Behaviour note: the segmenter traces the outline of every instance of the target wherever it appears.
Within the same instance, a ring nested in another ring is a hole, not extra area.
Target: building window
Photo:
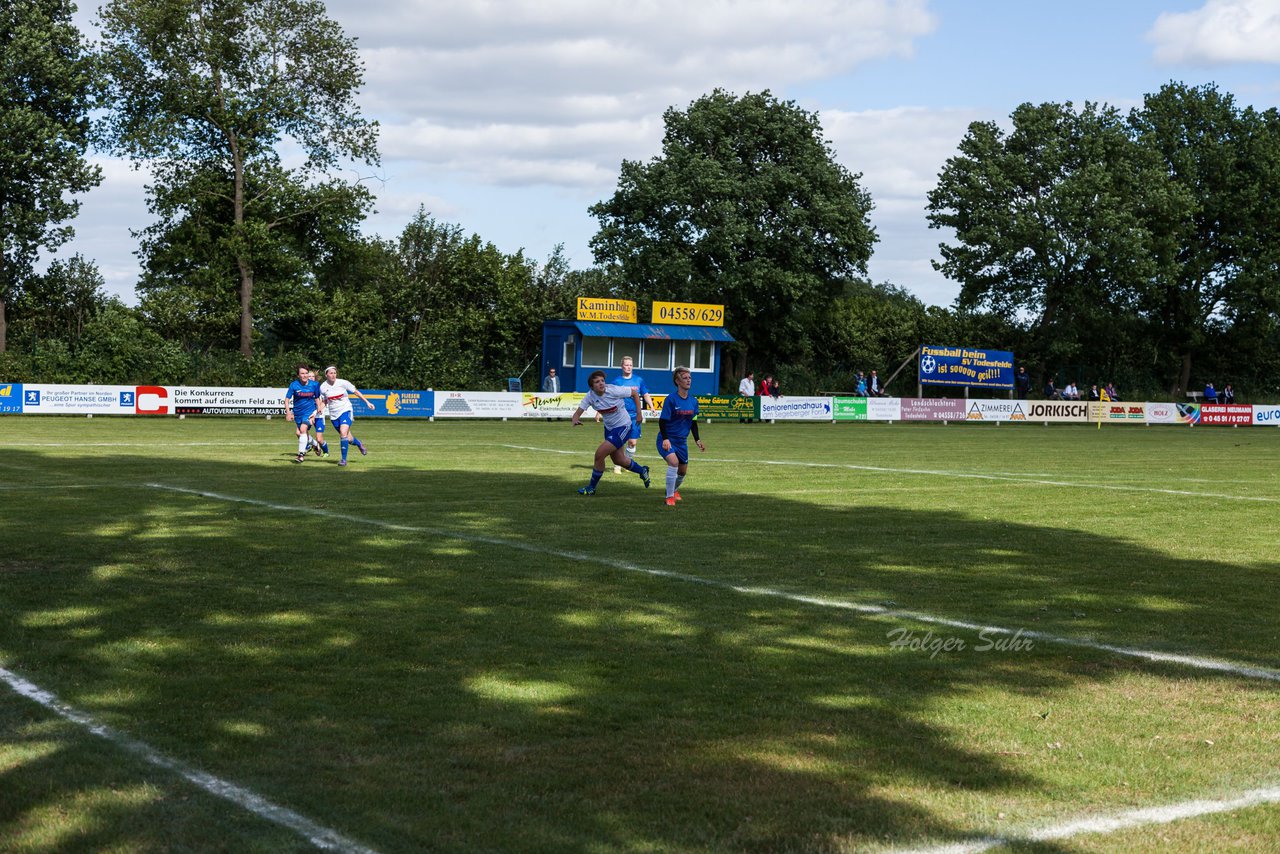
[[[582,348],[582,367],[609,367],[609,351],[610,339],[601,337],[584,337]]]
[[[573,340],[564,340],[563,351],[561,366],[571,367],[575,366],[576,362],[575,355],[575,345]]]
[[[636,367],[640,365],[640,359],[641,339],[627,338],[613,338],[612,343],[612,353],[610,366],[620,368],[624,356],[631,356]]]
[[[671,370],[671,358],[673,346],[671,341],[649,339],[645,341],[642,360],[639,367],[648,370]]]
[[[714,370],[714,359],[715,343],[708,341],[691,341],[689,349],[689,366],[692,371],[704,371],[708,372]]]

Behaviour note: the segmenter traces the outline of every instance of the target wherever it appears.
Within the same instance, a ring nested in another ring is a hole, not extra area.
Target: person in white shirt
[[[372,410],[375,406],[349,381],[339,378],[336,366],[328,366],[325,371],[326,381],[320,385],[320,399],[327,409],[330,420],[339,430],[341,437],[341,453],[340,466],[347,466],[349,445],[355,444],[362,456],[368,453],[367,447],[350,433],[353,422],[353,410],[350,398],[352,394],[358,397]]]
[[[755,389],[754,376],[753,372],[748,372],[745,377],[741,380],[739,388],[739,395],[748,398],[754,398],[755,394]],[[745,422],[749,423],[753,421],[753,418],[740,418],[739,423]]]
[[[597,370],[591,373],[588,379],[590,388],[570,419],[574,426],[581,426],[581,416],[589,409],[594,409],[604,422],[604,439],[595,452],[590,482],[577,491],[583,495],[594,495],[605,466],[605,461],[611,458],[619,466],[638,475],[647,489],[650,485],[649,467],[640,465],[626,455],[625,450],[627,437],[630,433],[633,425],[632,418],[624,404],[624,400],[631,399],[636,407],[638,422],[643,423],[644,417],[639,389],[635,386],[620,386],[607,384],[604,371]]]

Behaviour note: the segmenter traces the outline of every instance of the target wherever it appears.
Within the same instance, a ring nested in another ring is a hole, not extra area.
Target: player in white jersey
[[[589,377],[590,390],[572,416],[573,426],[581,426],[581,415],[589,408],[594,408],[604,421],[604,439],[595,452],[592,474],[589,484],[577,490],[582,495],[593,495],[604,470],[606,460],[612,458],[615,463],[640,476],[646,488],[650,486],[649,469],[628,458],[625,452],[627,438],[632,428],[632,419],[624,405],[624,399],[632,399],[636,405],[640,422],[644,422],[638,388],[606,385],[604,371],[594,371]]]
[[[352,394],[360,398],[371,410],[375,406],[349,381],[339,378],[336,366],[328,366],[325,371],[326,381],[320,385],[320,398],[332,423],[339,429],[341,440],[341,453],[340,466],[346,466],[349,446],[354,443],[363,456],[368,454],[367,447],[350,433],[353,420],[353,410],[350,398]]]
[[[318,405],[315,414],[315,437],[311,441],[311,449],[319,456],[327,458],[329,454],[328,446],[324,439],[325,419],[325,407]],[[308,370],[308,377],[310,381],[319,382],[314,370]]]

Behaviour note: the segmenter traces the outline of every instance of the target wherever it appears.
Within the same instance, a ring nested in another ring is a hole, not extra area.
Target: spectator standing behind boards
[[[867,397],[868,393],[867,382],[863,372],[857,372],[855,382],[855,396]]]
[[[1047,382],[1044,388],[1044,395],[1047,400],[1059,400],[1063,398],[1051,377]]]
[[[1105,391],[1109,400],[1114,401],[1120,400],[1118,393],[1113,383],[1107,383],[1105,387]]]
[[[880,386],[877,373],[874,369],[870,373],[870,377],[868,383],[869,396],[882,396],[883,392]]]
[[[1067,400],[1079,400],[1079,392],[1074,382],[1069,381],[1062,391],[1062,399]]]
[[[1220,397],[1223,404],[1234,404],[1234,391],[1232,383],[1227,383],[1222,392]]]
[[[780,387],[777,381],[770,375],[766,375],[761,382],[760,393],[762,397],[767,396],[775,399],[780,396]]]
[[[1019,368],[1015,380],[1016,391],[1018,399],[1027,399],[1029,392],[1031,383],[1030,378],[1026,371],[1025,366]]]
[[[549,368],[547,376],[543,379],[542,390],[545,393],[559,394],[561,390],[560,381],[555,368]]]
[[[1217,393],[1212,382],[1211,381],[1206,384],[1203,395],[1203,402],[1208,403],[1218,403],[1218,398]]]
[[[1093,384],[1090,388],[1088,400],[1093,401],[1099,401],[1101,397],[1097,384]]]
[[[739,387],[739,395],[748,398],[753,398],[755,395],[755,389],[754,376],[753,372],[748,372],[741,381]],[[740,418],[738,423],[749,423],[753,422],[754,418]]]

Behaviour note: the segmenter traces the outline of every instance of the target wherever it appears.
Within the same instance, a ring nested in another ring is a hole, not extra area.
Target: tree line
[[[962,288],[953,307],[929,307],[893,282],[869,282],[866,270],[877,240],[861,176],[838,164],[817,115],[765,92],[736,95],[719,89],[665,115],[661,152],[648,161],[623,161],[614,195],[595,204],[594,266],[575,271],[558,250],[544,260],[509,253],[420,209],[395,240],[360,233],[373,199],[364,181],[340,178],[342,168],[377,169],[377,125],[358,110],[363,71],[354,43],[327,15],[321,0],[108,0],[98,12],[103,39],[91,47],[72,23],[70,0],[13,0],[0,10],[0,375],[6,381],[280,385],[298,359],[337,362],[368,387],[498,388],[539,354],[542,320],[573,316],[577,296],[634,298],[644,315],[653,299],[723,304],[735,343],[725,352],[725,387],[747,370],[771,371],[791,393],[850,388],[852,372],[877,368],[884,378],[906,361],[890,392],[914,391],[912,352],[921,342],[1011,350],[1039,380],[1116,383],[1131,397],[1176,396],[1210,378],[1261,397],[1280,388],[1278,305],[1280,122],[1275,111],[1242,108],[1217,87],[1170,83],[1126,114],[1106,105],[1024,104],[1005,123],[971,124],[928,196],[927,222],[942,231],[938,269]],[[86,158],[91,149],[126,157],[150,170],[147,200],[155,221],[135,235],[142,269],[135,308],[107,296],[92,259],[57,257],[41,272],[36,259],[67,243],[79,201],[101,178]]]

